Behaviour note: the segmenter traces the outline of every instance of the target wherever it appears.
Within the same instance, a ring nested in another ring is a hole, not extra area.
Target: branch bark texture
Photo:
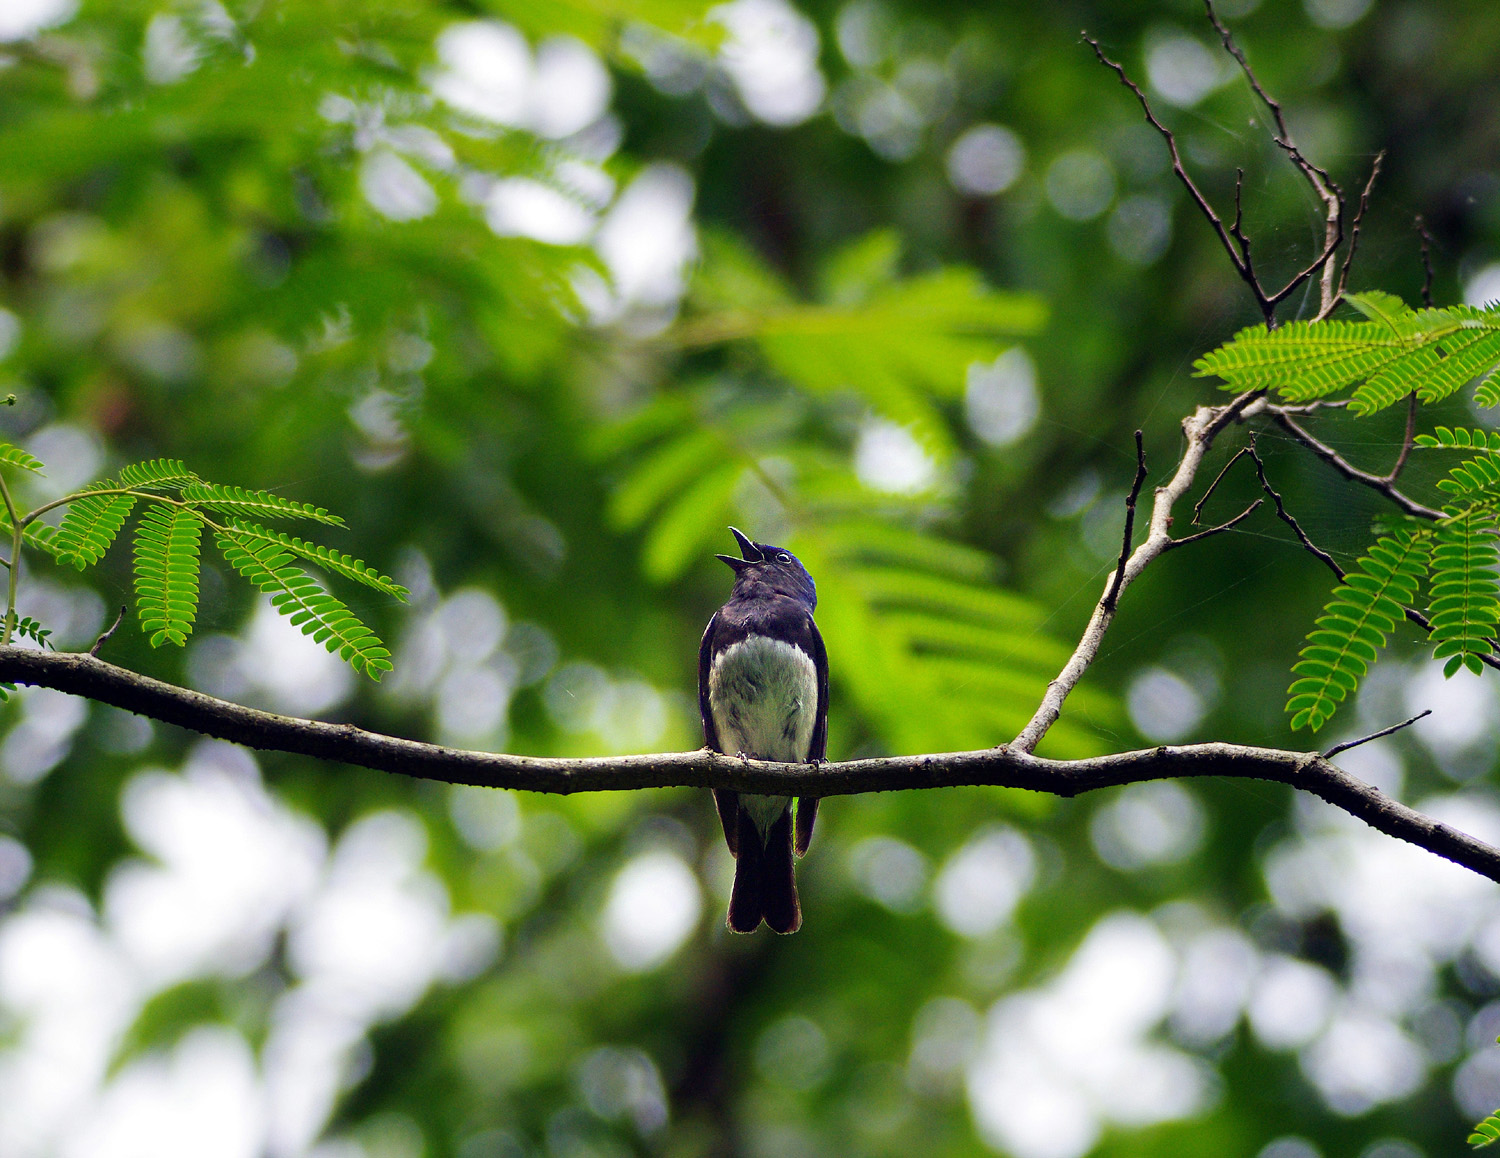
[[[286,752],[443,782],[549,793],[676,787],[720,788],[771,795],[825,797],[877,791],[985,785],[1011,787],[1069,797],[1102,788],[1164,778],[1221,777],[1274,781],[1313,793],[1386,834],[1407,841],[1500,883],[1500,850],[1392,800],[1318,754],[1218,743],[1160,747],[1073,761],[1044,759],[1012,745],[977,751],[870,759],[812,766],[737,759],[707,750],[621,757],[547,758],[459,750],[370,732],[351,725],[309,721],[256,710],[134,673],[84,653],[52,653],[9,647],[0,649],[0,680],[56,689],[259,750]]]
[[[1175,504],[1189,491],[1216,436],[1230,423],[1242,420],[1265,405],[1263,391],[1249,391],[1221,407],[1200,407],[1182,423],[1186,444],[1172,478],[1155,492],[1146,540],[1125,558],[1110,575],[1106,588],[1070,659],[1051,683],[1034,715],[1009,747],[1030,754],[1061,714],[1064,701],[1092,664],[1116,613],[1119,596],[1155,559],[1175,545],[1170,532]],[[1139,467],[1136,484],[1138,488],[1141,474]]]

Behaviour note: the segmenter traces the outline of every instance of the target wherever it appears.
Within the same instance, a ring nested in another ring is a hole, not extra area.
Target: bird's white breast
[[[709,678],[709,700],[723,752],[733,755],[742,753],[756,758],[788,762],[806,761],[817,714],[818,682],[815,664],[807,653],[791,643],[763,636],[752,636],[725,649],[714,659]]]

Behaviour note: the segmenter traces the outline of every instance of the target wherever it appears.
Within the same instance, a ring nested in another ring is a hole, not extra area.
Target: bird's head
[[[754,588],[762,587],[804,602],[810,610],[816,607],[817,598],[815,582],[800,561],[786,549],[773,545],[756,543],[737,528],[729,527],[739,545],[742,558],[721,554],[716,556],[735,572],[735,594],[752,594]]]

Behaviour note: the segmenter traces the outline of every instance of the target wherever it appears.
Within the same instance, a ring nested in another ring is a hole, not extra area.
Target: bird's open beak
[[[759,548],[742,532],[737,528],[731,526],[729,529],[739,544],[744,561],[755,562],[763,562],[763,555]]]
[[[737,558],[723,554],[715,556],[734,570],[737,574],[748,565],[763,561],[762,553],[750,539],[737,528],[731,527],[729,529],[736,539],[740,547],[743,558]]]

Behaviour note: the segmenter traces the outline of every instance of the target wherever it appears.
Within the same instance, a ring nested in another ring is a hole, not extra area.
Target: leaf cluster
[[[303,562],[403,601],[407,589],[360,560],[249,520],[300,520],[341,527],[344,520],[322,508],[265,492],[207,482],[176,460],[158,459],[127,465],[113,478],[101,480],[20,517],[18,528],[8,516],[0,520],[0,532],[12,539],[14,560],[21,546],[32,546],[80,572],[100,562],[133,515],[137,514],[133,546],[134,591],[139,625],[153,647],[184,644],[194,628],[198,604],[202,537],[207,529],[227,563],[272,599],[271,604],[297,627],[375,681],[392,668],[389,651],[374,632],[298,563]],[[31,618],[17,618],[13,582],[5,639],[20,634],[46,646],[48,631]],[[43,464],[17,447],[0,447],[0,463],[40,472]],[[66,511],[56,528],[38,521],[42,514],[62,507]]]
[[[1414,394],[1423,405],[1441,401],[1478,377],[1475,400],[1484,407],[1500,403],[1500,384],[1494,372],[1500,364],[1500,304],[1482,308],[1459,306],[1414,310],[1392,294],[1372,292],[1344,298],[1368,320],[1361,321],[1331,320],[1290,322],[1273,330],[1261,325],[1242,330],[1231,341],[1194,362],[1197,376],[1219,376],[1229,391],[1270,389],[1287,402],[1299,404],[1326,398],[1350,387],[1349,410],[1367,416]]]
[[[1293,729],[1321,728],[1359,683],[1403,618],[1427,628],[1434,660],[1442,660],[1447,677],[1464,667],[1478,674],[1494,657],[1500,614],[1500,528],[1500,432],[1440,426],[1411,440],[1416,449],[1470,452],[1434,484],[1447,498],[1440,517],[1429,524],[1415,521],[1380,536],[1338,584],[1300,652],[1286,702]],[[1392,295],[1373,291],[1345,298],[1366,319],[1294,322],[1270,331],[1263,325],[1242,331],[1230,342],[1197,361],[1196,373],[1224,378],[1227,390],[1271,390],[1290,403],[1308,403],[1352,387],[1347,409],[1364,417],[1411,395],[1422,405],[1439,403],[1476,378],[1475,403],[1490,407],[1500,400],[1500,305],[1414,310]]]

